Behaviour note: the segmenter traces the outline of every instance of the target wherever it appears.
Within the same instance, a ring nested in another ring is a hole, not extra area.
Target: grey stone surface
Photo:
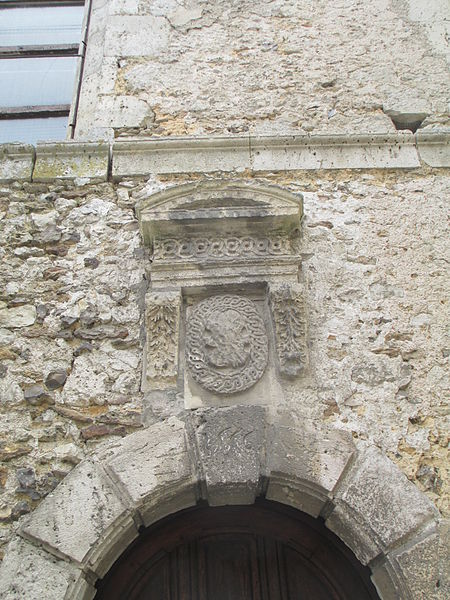
[[[381,109],[387,99],[407,97],[409,102],[425,101],[430,107],[430,118],[443,123],[448,117],[447,97],[448,74],[444,51],[448,51],[446,36],[447,21],[441,16],[447,7],[443,0],[435,0],[425,9],[412,10],[412,6],[424,5],[418,0],[408,3],[377,0],[367,3],[346,2],[343,6],[324,1],[313,3],[291,1],[231,2],[225,0],[176,3],[172,1],[147,3],[130,0],[115,7],[112,2],[94,2],[91,18],[84,81],[76,131],[77,136],[105,135],[110,139],[129,136],[230,135],[294,135],[311,133],[344,133],[358,131],[385,133],[394,132],[394,125]],[[122,120],[109,127],[110,113],[105,108],[116,97],[144,102],[154,114],[152,120],[143,119],[141,110],[123,111]],[[392,160],[397,161],[399,156],[393,147]],[[314,153],[305,153],[313,161]],[[136,116],[130,126],[130,115]]]
[[[229,137],[225,138],[190,138],[138,141],[116,141],[113,145],[112,176],[116,179],[132,174],[139,175],[150,172],[159,173],[173,173],[186,172],[241,171],[250,167],[250,151],[248,138]]]
[[[236,406],[228,408],[218,408],[200,409],[192,413],[192,421],[196,438],[201,471],[206,483],[206,498],[211,505],[236,504],[252,504],[260,488],[260,478],[265,442],[265,409],[258,406]]]
[[[418,158],[413,136],[405,134],[378,134],[368,135],[349,134],[345,135],[324,135],[289,137],[272,137],[251,138],[250,142],[251,152],[251,165],[253,170],[292,170],[366,168],[410,168],[419,166]]]
[[[39,384],[35,384],[26,388],[24,391],[24,397],[26,401],[32,404],[38,404],[42,402],[50,400],[49,394],[47,390],[43,385]]]
[[[188,450],[187,441],[184,423],[174,416],[166,421],[155,424],[143,431],[135,433],[107,449],[99,456],[110,474],[118,483],[135,508],[139,511],[146,526],[167,515],[195,504],[197,497],[196,484],[197,480]]]
[[[32,175],[35,152],[34,147],[29,145],[13,144],[0,144],[0,182],[8,182],[16,180],[30,181]]]
[[[36,152],[36,160],[33,173],[33,181],[45,182],[57,179],[72,179],[81,178],[93,181],[105,181],[108,177],[109,153],[109,145],[102,142],[61,142],[57,143],[42,143],[37,145]]]
[[[30,326],[34,324],[36,320],[36,309],[34,305],[26,304],[16,307],[7,307],[6,303],[0,301],[0,327],[22,328]]]
[[[17,536],[10,544],[5,558],[0,566],[0,599],[5,600],[62,600],[65,596],[69,586],[80,576],[80,572],[76,567],[56,558],[45,551],[34,546]]]
[[[366,564],[381,552],[387,552],[392,546],[413,533],[427,522],[438,518],[438,513],[430,501],[406,477],[395,465],[376,448],[369,447],[358,452],[357,460],[339,487],[334,499],[336,507],[326,522],[327,526],[339,536],[354,552],[361,562]]]
[[[316,518],[332,493],[355,449],[350,434],[321,426],[306,425],[298,429],[285,426],[274,425],[270,430],[267,452],[267,473],[270,478],[267,493],[267,498],[292,505]]]
[[[418,131],[416,134],[418,151],[421,160],[431,167],[450,167],[450,133],[447,129],[440,131]]]
[[[439,527],[432,525],[422,533],[404,546],[388,554],[382,565],[374,568],[372,577],[382,600],[396,600],[401,597],[410,600],[447,600],[450,595],[450,543],[448,528],[448,522],[443,521]]]
[[[138,141],[118,141],[113,144],[112,177],[119,179],[130,174],[142,175],[148,172],[161,173],[232,171],[248,169],[255,171],[364,168],[409,168],[418,167],[419,163],[414,135],[405,133],[369,135],[361,133],[329,136],[320,135],[289,137],[268,136],[260,137],[236,137],[184,138]]]
[[[67,379],[67,372],[64,370],[55,370],[57,371],[52,371],[48,373],[46,377],[45,382],[46,387],[50,390],[54,390],[63,387]]]
[[[82,564],[96,548],[101,545],[102,565],[110,562],[110,553],[118,531],[126,538],[129,531],[134,532],[134,525],[124,506],[101,472],[97,468],[93,462],[85,461],[75,468],[38,508],[25,523],[22,529],[23,535],[32,539],[45,546],[57,555],[70,558]]]

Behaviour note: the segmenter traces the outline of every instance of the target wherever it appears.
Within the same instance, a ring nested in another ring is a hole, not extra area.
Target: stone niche
[[[151,250],[152,261],[149,267],[150,287],[146,297],[146,339],[142,391],[175,391],[183,395],[186,408],[240,404],[266,404],[269,398],[280,397],[282,379],[301,376],[307,364],[305,310],[301,285],[298,276],[300,264],[300,231],[302,216],[302,197],[277,187],[253,183],[209,181],[170,188],[146,199],[137,210],[144,242]]]

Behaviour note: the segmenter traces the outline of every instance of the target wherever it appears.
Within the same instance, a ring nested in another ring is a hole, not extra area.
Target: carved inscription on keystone
[[[291,285],[271,286],[269,296],[276,337],[276,346],[281,374],[290,377],[296,377],[305,366],[307,360],[306,337],[306,326],[304,302],[300,286]]]
[[[157,292],[146,295],[146,332],[147,336],[146,351],[147,368],[146,373],[148,382],[153,388],[162,389],[176,385],[178,373],[178,349],[181,296],[180,292]]]
[[[264,323],[255,303],[247,298],[235,295],[224,295],[209,298],[198,303],[193,309],[187,322],[186,355],[187,364],[194,380],[203,387],[215,393],[230,394],[248,389],[260,379],[266,367],[268,358],[268,342]]]

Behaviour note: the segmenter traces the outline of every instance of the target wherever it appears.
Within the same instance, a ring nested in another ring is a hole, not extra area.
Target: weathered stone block
[[[167,49],[170,27],[166,19],[148,15],[143,16],[127,15],[114,15],[109,18],[105,39],[104,56],[157,56],[163,53]]]
[[[359,452],[356,462],[338,490],[335,498],[336,508],[327,520],[326,525],[340,537],[353,551],[365,565],[381,551],[386,552],[392,545],[413,532],[423,524],[437,516],[437,512],[430,501],[413,485],[399,469],[376,448],[369,447]]]
[[[450,167],[450,136],[448,130],[432,132],[430,131],[419,131],[416,133],[417,145],[420,158],[428,165],[434,167]]]
[[[34,512],[24,526],[22,532],[25,537],[30,538],[47,547],[55,555],[69,558],[80,563],[86,562],[91,554],[100,546],[101,565],[91,560],[92,566],[101,575],[117,556],[115,552],[116,539],[119,531],[126,544],[119,550],[123,550],[136,533],[134,524],[125,507],[108,483],[106,478],[92,462],[86,461],[74,469]]]
[[[29,145],[13,144],[2,144],[0,147],[0,182],[8,182],[16,180],[21,180],[30,181],[32,174],[34,158],[34,147]]]
[[[448,522],[443,522],[438,529],[434,524],[430,525],[425,532],[397,550],[388,554],[383,564],[374,569],[372,577],[379,593],[383,600],[395,600],[399,598],[411,600],[444,600],[450,597],[450,575],[449,570],[450,560],[449,553],[450,543],[448,527]]]
[[[265,410],[258,406],[238,406],[227,408],[214,408],[199,410],[192,415],[200,462],[200,467],[206,482],[207,501],[212,505],[237,504],[252,504],[259,490],[261,465],[265,442]]]
[[[36,309],[34,305],[29,305],[25,304],[21,306],[8,308],[4,302],[0,302],[0,327],[21,328],[30,326],[34,324],[36,320]]]
[[[139,510],[146,526],[167,515],[195,504],[197,499],[196,486],[196,478],[188,451],[187,440],[184,423],[174,416],[166,421],[156,424],[145,430],[130,435],[101,454],[100,459],[104,461],[107,470],[130,499],[133,506]]]
[[[5,558],[0,567],[0,597],[4,600],[60,600],[65,597],[68,588],[80,575],[80,571],[76,567],[58,559],[45,551],[20,538],[16,537],[9,545]]]
[[[156,140],[136,141],[138,142],[116,141],[113,146],[113,160],[112,173],[114,178],[133,175],[143,175],[149,172],[160,173],[197,172],[230,171],[241,171],[250,167],[250,159],[248,138],[197,138],[186,139]]]
[[[271,311],[274,324],[277,355],[280,373],[285,376],[291,378],[300,374],[306,366],[307,362],[306,327],[306,318],[304,300],[304,290],[300,284],[289,285],[285,284],[279,285],[271,284],[269,288],[269,298]]]
[[[322,428],[306,428],[299,430],[284,426],[273,426],[270,431],[270,435],[267,451],[267,473],[270,478],[266,498],[292,505],[315,517],[319,516],[321,510],[331,495],[348,462],[355,451],[351,436],[345,432]]]
[[[410,168],[419,166],[417,151],[414,142],[414,137],[410,134],[381,134],[366,135],[344,134],[327,135],[298,136],[284,137],[267,137],[263,136],[250,138],[251,161],[253,170],[273,170],[369,168]]]
[[[56,179],[66,179],[85,178],[94,181],[106,181],[108,176],[109,152],[109,145],[104,142],[61,142],[57,143],[46,143],[38,144],[36,150],[36,161],[32,180],[44,182]]]

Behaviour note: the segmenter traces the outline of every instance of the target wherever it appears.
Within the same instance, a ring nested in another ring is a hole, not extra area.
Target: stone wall
[[[322,423],[351,433],[355,441],[370,441],[383,450],[444,514],[449,513],[446,465],[448,410],[444,396],[448,343],[444,333],[448,296],[446,231],[446,195],[450,179],[444,170],[423,166],[411,171],[377,170],[305,171],[151,176],[147,178],[125,178],[115,183],[56,179],[49,183],[12,182],[0,185],[1,278],[5,283],[0,296],[0,493],[1,544],[7,542],[22,515],[32,510],[82,458],[116,438],[185,410],[181,388],[168,404],[166,397],[140,391],[144,340],[144,300],[151,272],[150,252],[142,245],[135,209],[137,204],[155,192],[186,182],[219,179],[258,180],[304,194],[304,216],[300,244],[302,266],[299,278],[304,287],[308,332],[308,369],[294,382],[280,382],[282,394],[264,401],[272,413],[289,414],[291,423]]]
[[[256,135],[395,131],[391,116],[399,127],[443,127],[449,124],[447,91],[450,83],[446,59],[448,55],[447,2],[440,0],[429,1],[425,12],[421,1],[414,0],[355,0],[349,1],[307,0],[213,0],[93,0],[90,28],[77,123],[75,134],[78,139],[90,139],[135,136],[219,135],[246,134]]]

